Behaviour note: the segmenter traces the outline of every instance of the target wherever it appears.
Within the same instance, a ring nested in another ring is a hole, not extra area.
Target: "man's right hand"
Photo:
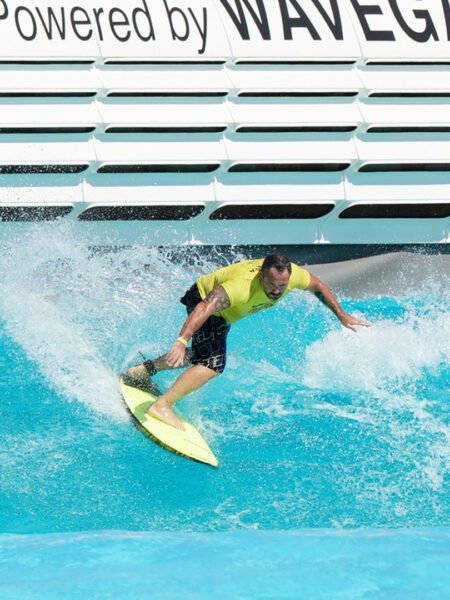
[[[196,306],[189,315],[182,327],[180,334],[184,339],[189,340],[194,334],[206,321],[210,316],[230,306],[230,302],[226,291],[220,286],[215,288],[200,302]],[[186,347],[183,343],[177,340],[172,346],[165,358],[167,365],[171,368],[175,368],[185,366]]]
[[[177,340],[172,346],[170,350],[167,354],[166,359],[167,364],[172,368],[175,368],[183,366],[185,359],[186,349],[185,345],[181,342]]]

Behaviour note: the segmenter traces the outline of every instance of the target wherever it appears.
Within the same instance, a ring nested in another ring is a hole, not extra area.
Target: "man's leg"
[[[167,354],[165,354],[155,359],[130,368],[125,371],[122,376],[125,383],[154,393],[160,394],[155,383],[151,380],[151,376],[155,375],[158,371],[173,369],[174,367],[169,366],[166,360]],[[186,352],[186,357],[182,366],[176,368],[185,368],[190,366],[191,350],[188,348]]]
[[[184,425],[176,416],[171,409],[172,405],[178,400],[202,386],[224,370],[226,362],[226,340],[230,327],[221,317],[211,316],[192,338],[191,357],[193,365],[180,375],[168,391],[160,396],[156,402],[149,408],[148,413],[180,429],[184,429]]]
[[[125,383],[150,391],[160,397],[151,406],[148,411],[149,414],[182,430],[185,428],[183,424],[172,411],[171,407],[176,401],[207,383],[211,379],[223,372],[226,361],[226,339],[230,326],[220,317],[211,316],[192,338],[192,347],[187,350],[183,368],[190,366],[185,372],[180,375],[166,393],[160,394],[150,377],[160,371],[174,368],[167,364],[167,353],[151,361],[146,361],[141,365],[128,369],[123,375]],[[188,307],[188,313],[195,307]]]
[[[220,374],[219,373],[202,365],[198,364],[192,366],[181,374],[167,392],[161,395],[155,403],[150,406],[147,413],[179,429],[184,430],[185,428],[182,422],[176,416],[171,409],[171,406],[178,400],[207,383],[211,379]]]

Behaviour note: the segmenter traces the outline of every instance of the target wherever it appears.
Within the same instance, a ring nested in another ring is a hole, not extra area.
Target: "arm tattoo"
[[[222,286],[219,286],[215,288],[205,297],[204,302],[210,305],[214,305],[214,312],[218,312],[227,308],[230,306],[230,301],[226,292]]]

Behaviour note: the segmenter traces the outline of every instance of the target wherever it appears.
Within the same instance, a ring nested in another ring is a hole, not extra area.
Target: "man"
[[[357,325],[369,327],[369,323],[345,313],[330,289],[316,277],[281,254],[272,254],[263,259],[249,260],[233,264],[201,278],[186,292],[181,301],[187,308],[188,316],[181,329],[179,336],[167,354],[129,369],[124,373],[125,382],[143,388],[151,386],[150,377],[162,370],[188,367],[173,384],[147,411],[151,415],[183,431],[184,426],[171,409],[174,403],[224,371],[226,360],[226,338],[232,324],[242,318],[274,306],[293,289],[305,289],[311,292],[334,313],[344,326],[354,331]],[[192,338],[192,348],[185,348]]]

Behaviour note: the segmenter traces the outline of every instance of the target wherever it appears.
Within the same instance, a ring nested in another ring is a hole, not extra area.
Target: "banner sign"
[[[0,51],[2,56],[62,53],[66,55],[107,55],[215,57],[260,56],[358,56],[375,55],[437,57],[450,57],[450,0],[133,0],[125,2],[103,0],[37,0],[32,3],[14,0],[0,0]]]

